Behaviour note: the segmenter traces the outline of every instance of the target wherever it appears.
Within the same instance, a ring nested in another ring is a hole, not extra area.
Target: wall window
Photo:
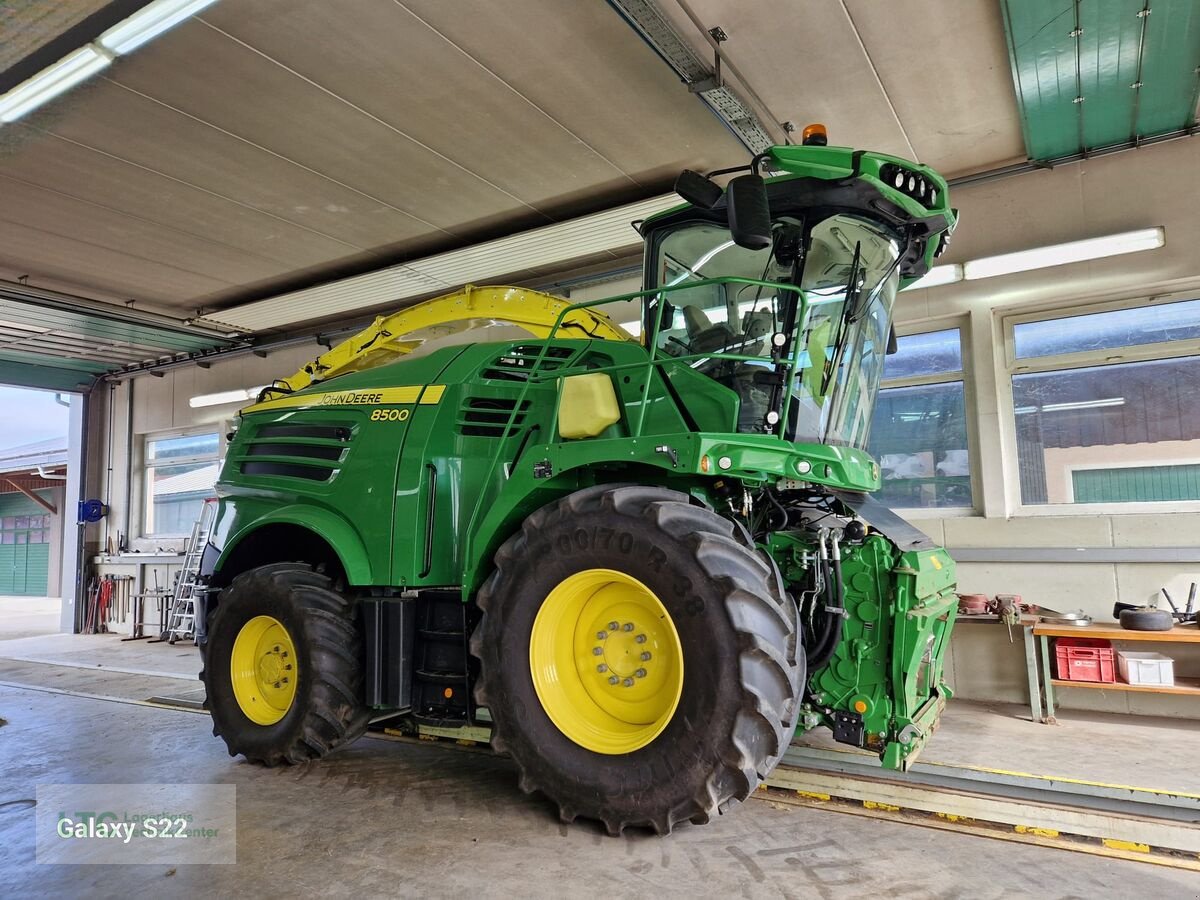
[[[877,497],[890,506],[901,509],[940,508],[969,508],[973,506],[960,329],[955,328],[899,337],[897,353],[887,357],[879,396],[872,423],[869,451],[881,466],[883,483]]]
[[[1053,504],[1200,501],[1200,355],[1180,355],[1181,351],[1200,349],[1200,301],[1189,301],[1014,324],[1012,354],[1024,370],[1011,377],[1021,498],[1025,505]]]
[[[199,517],[203,500],[213,495],[213,488],[219,472],[219,435],[214,432],[184,436],[148,437],[145,444],[145,519],[144,536],[176,536],[190,534],[193,525]]]

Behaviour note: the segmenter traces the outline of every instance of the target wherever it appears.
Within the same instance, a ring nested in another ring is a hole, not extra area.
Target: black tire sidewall
[[[1119,618],[1120,625],[1124,629],[1134,631],[1168,631],[1173,629],[1175,622],[1173,616],[1165,610],[1155,609],[1130,609],[1121,612]]]
[[[489,698],[496,715],[511,716],[522,722],[507,738],[509,752],[526,760],[538,760],[539,784],[569,808],[574,797],[604,797],[606,818],[621,819],[638,816],[648,808],[674,808],[696,798],[727,751],[738,713],[743,707],[737,635],[724,607],[729,586],[706,576],[696,563],[694,537],[665,535],[644,517],[633,518],[606,507],[584,517],[557,511],[528,538],[527,557],[536,564],[511,567],[504,577],[503,596],[494,596],[487,615],[491,621],[483,643],[484,661],[492,688]],[[529,660],[530,638],[536,616],[549,592],[567,577],[595,567],[613,569],[638,579],[655,593],[670,614],[681,643],[684,665],[683,691],[672,719],[653,742],[629,754],[611,755],[590,751],[565,736],[545,713],[533,683]]]
[[[250,759],[267,759],[301,740],[306,711],[312,706],[314,649],[305,618],[294,596],[295,590],[273,578],[254,578],[240,584],[235,582],[222,598],[220,605],[214,614],[206,648],[206,684],[209,708],[217,730],[231,747],[235,746]],[[231,660],[234,643],[243,626],[256,616],[269,616],[279,621],[289,634],[297,653],[298,680],[296,693],[288,712],[278,722],[264,726],[253,722],[242,712],[232,688]]]

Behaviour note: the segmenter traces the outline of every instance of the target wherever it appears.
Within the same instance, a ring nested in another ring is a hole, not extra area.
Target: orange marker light
[[[865,713],[867,706],[866,702],[862,700],[857,700],[859,701],[855,701],[854,706],[855,711],[860,714]]]
[[[699,467],[702,473],[708,473],[710,470],[710,459],[706,454],[700,458]]]
[[[453,695],[453,689],[448,687],[444,689],[444,697],[449,700]]]
[[[826,146],[828,142],[827,128],[822,124],[814,123],[806,126],[803,130],[801,136],[802,144],[808,146]]]

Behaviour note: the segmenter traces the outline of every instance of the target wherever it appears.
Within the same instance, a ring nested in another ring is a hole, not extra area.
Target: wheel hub
[[[683,663],[681,645],[670,615],[654,593],[636,578],[614,570],[590,569],[565,579],[548,594],[535,622],[530,645],[531,670],[538,695],[548,716],[567,737],[596,753],[619,754],[633,752],[656,738],[672,718],[682,691]]]
[[[236,702],[245,716],[257,725],[270,725],[282,720],[294,702],[298,680],[295,646],[287,629],[275,618],[268,616],[256,616],[247,621],[237,633],[230,659],[231,681]]]

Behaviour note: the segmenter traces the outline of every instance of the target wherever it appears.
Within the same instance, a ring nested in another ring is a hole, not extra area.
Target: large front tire
[[[798,717],[805,670],[796,606],[784,592],[776,568],[729,519],[691,503],[686,495],[661,488],[600,486],[579,491],[531,515],[496,554],[496,569],[476,598],[483,616],[471,639],[471,651],[482,663],[475,699],[493,716],[493,748],[510,754],[519,768],[521,789],[546,793],[568,823],[578,816],[600,820],[613,835],[630,826],[647,826],[666,834],[680,821],[703,822],[747,797],[776,765],[789,744]]]
[[[213,717],[213,733],[224,740],[231,756],[241,754],[251,761],[271,766],[300,763],[321,758],[365,732],[370,711],[362,702],[362,636],[352,601],[334,589],[330,579],[302,563],[279,563],[260,567],[239,575],[221,595],[220,603],[210,618],[201,679],[207,688],[205,706]]]

